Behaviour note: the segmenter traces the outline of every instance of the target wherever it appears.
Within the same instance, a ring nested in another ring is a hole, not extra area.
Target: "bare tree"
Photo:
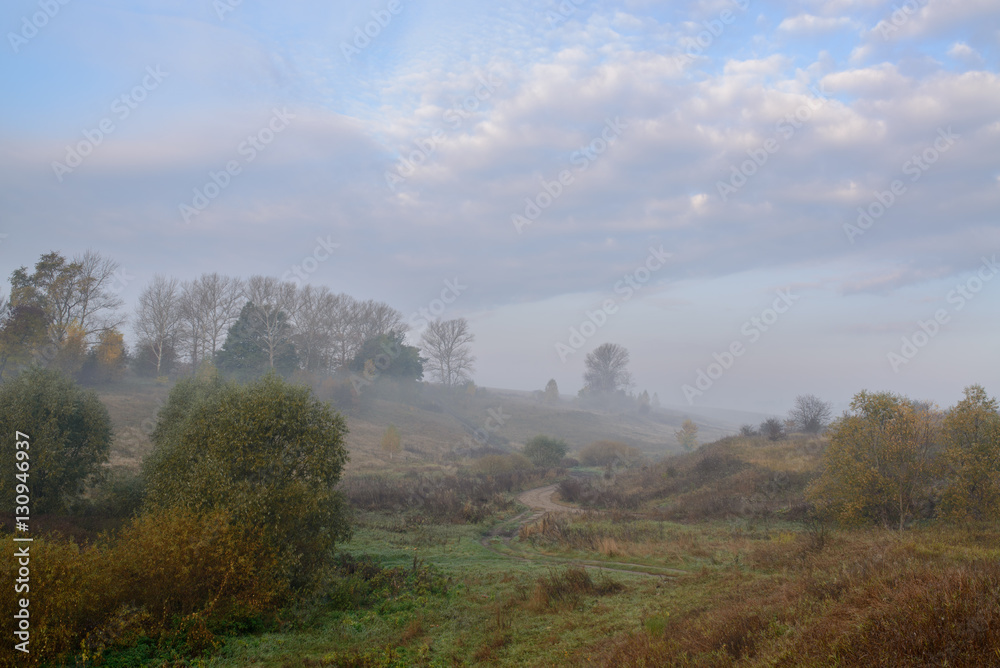
[[[337,302],[340,295],[335,295],[325,286],[317,288],[307,284],[300,289],[298,314],[296,318],[296,332],[293,338],[297,352],[305,369],[311,371],[329,369],[334,351],[333,333]]]
[[[392,333],[405,334],[409,328],[404,321],[403,315],[397,310],[384,303],[373,300],[368,300],[358,303],[357,319],[358,335],[361,343],[375,337]]]
[[[823,401],[814,395],[809,394],[796,397],[794,406],[789,413],[789,419],[794,425],[796,429],[805,433],[814,434],[820,433],[829,422],[832,415],[831,404]]]
[[[588,390],[598,393],[612,393],[620,389],[626,390],[633,385],[632,377],[627,368],[630,360],[628,351],[621,345],[606,342],[588,354],[585,360],[586,370],[584,374],[585,385]]]
[[[193,372],[204,358],[204,343],[206,326],[204,314],[201,305],[201,299],[199,287],[197,281],[186,281],[180,286],[179,309],[181,325],[180,329],[179,344],[184,344],[188,350],[188,358]]]
[[[197,295],[197,307],[201,311],[202,333],[202,349],[206,356],[214,355],[222,345],[229,327],[235,322],[245,301],[243,283],[241,279],[213,273],[206,273],[194,281],[194,289]]]
[[[252,317],[254,327],[262,335],[264,346],[268,354],[270,367],[274,367],[275,355],[279,347],[288,341],[290,328],[298,312],[298,291],[294,282],[282,282],[275,277],[253,276],[247,281],[245,295],[254,306]]]
[[[156,376],[161,375],[161,368],[165,353],[174,346],[181,332],[182,320],[180,287],[176,279],[155,275],[151,283],[145,287],[139,296],[133,321],[133,330],[142,345],[148,346],[156,359]]]
[[[329,365],[334,371],[348,367],[361,348],[365,341],[381,335],[406,333],[408,328],[401,313],[384,303],[371,300],[359,301],[344,293],[333,295],[329,306],[330,316],[327,322],[330,341]]]
[[[342,293],[334,296],[330,308],[330,318],[328,322],[331,348],[330,365],[334,371],[347,368],[360,348],[361,344],[359,327],[357,325],[360,319],[361,306],[354,298],[346,294]]]
[[[105,331],[118,328],[126,322],[127,317],[118,311],[125,303],[113,286],[117,273],[120,269],[119,263],[92,250],[88,250],[81,255],[74,258],[74,264],[79,266],[76,282],[76,290],[78,294],[78,308],[74,309],[73,317],[86,336],[91,337]]]
[[[429,324],[422,336],[422,350],[427,356],[426,372],[435,375],[445,387],[453,387],[470,379],[470,375],[474,370],[473,364],[476,358],[471,354],[471,345],[475,337],[469,330],[467,319],[460,318],[452,320],[444,321],[439,319]]]

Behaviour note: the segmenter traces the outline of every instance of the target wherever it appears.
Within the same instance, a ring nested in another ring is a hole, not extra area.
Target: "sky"
[[[267,3],[255,0],[6,0],[0,11],[0,272],[4,276],[53,249],[70,256],[91,248],[122,263],[117,289],[130,306],[155,273],[189,280],[205,272],[273,275],[387,302],[410,318],[424,309],[445,319],[465,317],[475,335],[476,381],[481,386],[533,390],[555,377],[564,395],[580,389],[586,353],[609,341],[629,349],[636,391],[656,392],[663,404],[785,414],[798,394],[814,394],[843,409],[859,390],[888,390],[949,407],[974,382],[1000,394],[1000,4],[993,0],[608,1],[300,0]]]

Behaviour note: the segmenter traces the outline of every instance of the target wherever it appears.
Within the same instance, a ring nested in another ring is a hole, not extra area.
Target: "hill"
[[[730,422],[674,409],[654,409],[642,416],[637,410],[603,410],[580,407],[575,400],[564,397],[556,404],[544,403],[528,392],[488,388],[450,392],[428,384],[420,384],[414,393],[377,392],[347,405],[332,402],[346,417],[350,431],[348,439],[352,469],[383,466],[390,461],[380,446],[383,432],[391,422],[401,432],[403,451],[395,460],[410,463],[440,463],[473,454],[484,449],[515,450],[539,433],[566,440],[572,453],[596,440],[615,440],[636,447],[655,458],[681,450],[674,433],[688,417],[698,425],[700,441],[709,442],[730,434],[737,428]],[[171,386],[151,380],[132,378],[96,389],[108,409],[115,427],[116,436],[110,464],[136,470],[152,447],[149,439],[158,411],[167,398]]]

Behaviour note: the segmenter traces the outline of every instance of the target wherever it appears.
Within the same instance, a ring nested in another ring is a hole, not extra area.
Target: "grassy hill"
[[[382,435],[390,422],[398,428],[402,437],[403,452],[393,457],[393,463],[437,463],[454,460],[483,445],[498,449],[518,449],[530,438],[542,434],[564,439],[570,445],[571,453],[596,440],[614,440],[636,447],[654,458],[679,451],[680,447],[674,433],[688,417],[698,425],[700,441],[707,442],[731,434],[735,428],[729,423],[669,409],[656,409],[642,416],[636,410],[616,411],[579,408],[573,400],[565,397],[555,404],[542,403],[530,393],[510,390],[477,388],[474,392],[448,392],[425,384],[414,396],[383,398],[367,397],[353,405],[337,406],[345,415],[349,426],[348,447],[351,454],[350,469],[380,467],[391,463],[380,447]],[[167,399],[171,386],[151,380],[132,378],[96,389],[108,409],[115,427],[116,436],[110,464],[136,470],[152,447],[149,438],[159,409]],[[476,440],[477,432],[488,437],[486,443]]]

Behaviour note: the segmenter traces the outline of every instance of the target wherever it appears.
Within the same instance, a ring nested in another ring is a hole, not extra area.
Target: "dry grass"
[[[779,538],[749,550],[752,573],[736,567],[702,575],[699,585],[718,587],[719,594],[710,607],[696,607],[669,618],[669,623],[618,638],[610,649],[595,657],[594,666],[899,666],[1000,666],[1000,548],[983,549],[962,533],[936,528],[901,537],[874,532],[839,533],[823,551],[810,550],[806,535]]]

